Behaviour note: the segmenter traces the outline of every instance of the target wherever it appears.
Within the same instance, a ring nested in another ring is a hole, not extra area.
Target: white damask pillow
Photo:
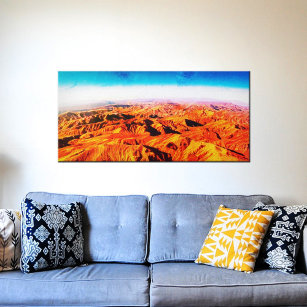
[[[19,269],[20,265],[21,249],[20,243],[21,223],[21,215],[19,210],[5,209],[0,209],[0,272],[3,271],[14,270]]]

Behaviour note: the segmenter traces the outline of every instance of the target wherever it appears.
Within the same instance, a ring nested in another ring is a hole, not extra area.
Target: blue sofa
[[[274,203],[272,197],[263,195],[245,196],[220,196],[181,194],[154,194],[149,202],[147,196],[97,196],[67,195],[39,192],[29,193],[27,197],[40,202],[56,204],[78,201],[83,204],[83,227],[85,242],[85,264],[81,266],[26,274],[19,271],[0,272],[0,306],[7,306],[173,306],[307,306],[307,277],[306,273],[307,251],[307,235],[304,236],[301,249],[298,268],[302,272],[291,275],[272,270],[260,270],[250,274],[203,265],[199,265],[194,263],[206,235],[210,228],[219,205],[223,204],[230,208],[250,209],[259,201],[267,204]]]

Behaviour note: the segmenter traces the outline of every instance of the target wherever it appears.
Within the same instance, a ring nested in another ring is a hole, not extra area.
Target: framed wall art
[[[207,161],[225,162],[229,161],[250,162],[250,73],[246,71],[58,71],[58,161],[80,162],[91,161],[137,161],[141,162],[150,161],[172,162]]]

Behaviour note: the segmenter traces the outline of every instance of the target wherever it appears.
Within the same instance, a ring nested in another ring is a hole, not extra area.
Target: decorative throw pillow
[[[261,249],[257,263],[266,267],[279,270],[288,273],[295,273],[295,267],[300,241],[302,230],[307,217],[307,205],[293,206],[266,205],[260,202],[255,205],[254,210],[274,210],[275,214],[273,218],[267,234],[264,239],[263,245]]]
[[[198,263],[202,263],[214,266],[248,272],[253,272],[256,260],[264,237],[274,213],[274,211],[251,211],[236,209],[228,209],[221,205],[218,210],[212,226],[205,240],[198,257],[195,262]]]
[[[70,266],[80,265],[83,260],[83,244],[82,225],[80,207],[81,203],[76,203],[56,205],[49,205],[36,202],[27,198],[22,203],[22,243],[21,270],[25,273],[37,271],[44,269],[51,269]]]
[[[21,247],[20,246],[21,216],[20,211],[16,210],[6,209],[0,209],[0,271],[14,270],[19,268],[20,266]]]

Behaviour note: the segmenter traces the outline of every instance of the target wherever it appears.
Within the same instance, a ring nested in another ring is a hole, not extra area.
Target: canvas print
[[[228,161],[237,161],[246,162],[250,161],[250,104],[249,99],[250,75],[249,71],[100,71],[58,71],[58,98],[59,102],[58,119],[58,161],[80,162],[91,161],[166,161],[170,162],[207,161],[223,162]]]

